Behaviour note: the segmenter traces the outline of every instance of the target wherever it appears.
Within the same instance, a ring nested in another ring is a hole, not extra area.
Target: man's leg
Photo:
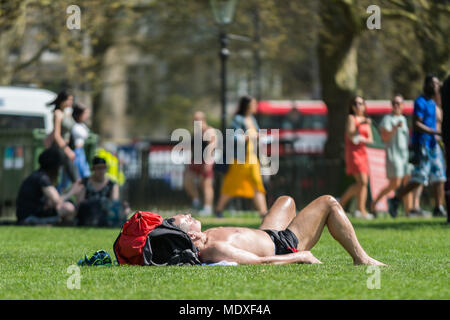
[[[406,195],[411,192],[415,192],[417,188],[428,183],[428,179],[430,174],[431,164],[427,157],[422,157],[419,161],[414,167],[411,178],[406,186],[401,187],[397,190],[396,195],[392,198],[388,199],[389,211],[390,215],[395,218],[398,213],[398,208],[400,204],[400,200]]]
[[[406,215],[410,214],[409,213],[413,208],[413,192],[408,192],[403,198],[403,202],[405,210]],[[406,176],[402,179],[402,185],[405,186],[409,183],[410,175]]]
[[[226,206],[228,203],[232,198],[231,196],[221,193],[216,207],[215,214],[217,217],[222,218],[223,216],[223,212],[226,207]]]
[[[342,207],[346,207],[347,203],[354,197],[357,195],[361,187],[361,183],[358,179],[359,177],[358,175],[354,175],[356,182],[354,183],[350,186],[347,189],[341,197],[340,200]]]
[[[433,185],[434,197],[435,203],[435,207],[438,207],[444,204],[445,191],[444,190],[444,182],[438,182],[434,184]]]
[[[292,197],[286,196],[282,196],[277,199],[265,217],[259,229],[262,230],[275,230],[280,231],[285,230],[292,221],[296,216],[296,206],[294,201]]]
[[[383,189],[380,192],[372,203],[371,206],[371,210],[372,212],[376,211],[376,205],[383,197],[387,195],[391,192],[396,190],[397,189],[401,186],[401,178],[390,178],[389,180],[389,184]]]
[[[196,209],[198,209],[200,204],[199,195],[199,193],[195,184],[195,176],[192,171],[188,168],[187,167],[184,177],[184,186],[186,191],[192,200],[193,206]]]
[[[253,200],[256,207],[261,217],[264,217],[267,213],[267,208],[266,197],[264,193],[260,192],[257,190],[255,190],[255,194]]]
[[[431,173],[430,180],[434,190],[435,206],[433,211],[433,215],[438,217],[448,215],[444,208],[445,194],[444,185],[447,179],[446,174],[446,166],[442,150],[440,146],[436,144],[435,152],[430,154],[431,162]]]
[[[322,196],[311,203],[300,212],[293,220],[288,227],[297,237],[299,241],[298,250],[303,251],[310,251],[318,241],[323,231],[324,226],[327,225],[329,231],[333,238],[339,242],[350,255],[353,259],[354,264],[358,265],[362,264],[369,265],[385,265],[380,262],[370,257],[364,250],[359,243],[352,225],[340,204],[331,196]]]
[[[366,207],[367,196],[368,186],[368,178],[367,174],[362,173],[358,176],[358,180],[357,180],[361,187],[358,191],[357,196],[357,209],[364,215],[362,216],[367,216],[368,213]]]
[[[213,178],[211,177],[202,177],[201,182],[204,198],[204,204],[203,208],[201,212],[206,215],[208,215],[212,214],[213,202],[214,195],[213,184]]]
[[[62,203],[56,207],[56,211],[57,211],[60,222],[67,223],[73,223],[77,213],[75,207],[71,202],[67,201]]]

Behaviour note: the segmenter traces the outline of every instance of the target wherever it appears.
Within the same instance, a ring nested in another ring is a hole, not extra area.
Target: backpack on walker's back
[[[179,228],[155,213],[138,211],[124,224],[121,232],[115,242],[113,247],[116,258],[119,264],[139,265],[144,266],[189,265],[194,265],[201,264],[198,258],[198,250],[193,243],[189,236]]]

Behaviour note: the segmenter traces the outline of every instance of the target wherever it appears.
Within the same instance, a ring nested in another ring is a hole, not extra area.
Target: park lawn
[[[72,274],[67,269],[86,254],[90,255],[98,249],[108,250],[113,257],[112,246],[120,229],[71,228],[67,227],[28,227],[0,226],[0,299],[140,299],[163,300],[239,300],[246,299],[255,300],[278,299],[289,300],[312,299],[450,299],[449,272],[449,228],[442,219],[400,219],[382,218],[374,221],[362,221],[352,220],[361,243],[369,254],[390,265],[379,270],[379,289],[369,289],[367,284],[376,284],[372,279],[377,272],[364,266],[355,267],[346,252],[337,244],[326,229],[321,239],[312,251],[325,265],[247,266],[143,267],[129,266],[97,267],[81,267],[80,289],[68,289],[67,283]],[[233,225],[257,227],[259,218],[202,219],[204,228],[220,225]]]

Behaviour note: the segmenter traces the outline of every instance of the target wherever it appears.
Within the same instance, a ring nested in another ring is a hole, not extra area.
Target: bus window
[[[0,129],[16,129],[45,128],[44,117],[40,116],[30,116],[18,115],[0,114]]]
[[[298,116],[289,113],[284,115],[259,114],[259,124],[261,128],[266,129],[273,129],[296,130],[326,130],[327,124],[327,115],[311,114],[304,114],[298,113]]]
[[[326,130],[327,124],[327,116],[325,115],[313,114],[303,114],[301,118],[301,124],[299,129],[308,130]]]
[[[263,114],[259,114],[258,117],[258,122],[259,126],[263,129],[278,129],[282,128],[283,123],[284,115],[277,115]]]

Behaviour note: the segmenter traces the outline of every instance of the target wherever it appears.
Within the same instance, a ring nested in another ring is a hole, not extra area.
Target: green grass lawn
[[[0,299],[147,299],[198,300],[221,299],[229,300],[252,299],[258,300],[273,299],[444,299],[450,299],[449,272],[449,227],[444,224],[444,219],[397,219],[383,218],[372,221],[360,221],[352,220],[361,243],[369,254],[390,265],[380,269],[380,289],[368,289],[367,281],[374,273],[368,274],[365,266],[354,267],[350,258],[326,230],[313,252],[325,265],[249,266],[221,267],[202,266],[188,267],[139,267],[125,266],[103,267],[81,267],[80,289],[67,289],[67,281],[72,274],[67,270],[86,254],[90,255],[97,250],[105,249],[113,256],[112,245],[120,229],[108,229],[49,227],[28,227],[0,226]],[[234,225],[257,227],[259,218],[202,219],[204,228],[220,225]]]

